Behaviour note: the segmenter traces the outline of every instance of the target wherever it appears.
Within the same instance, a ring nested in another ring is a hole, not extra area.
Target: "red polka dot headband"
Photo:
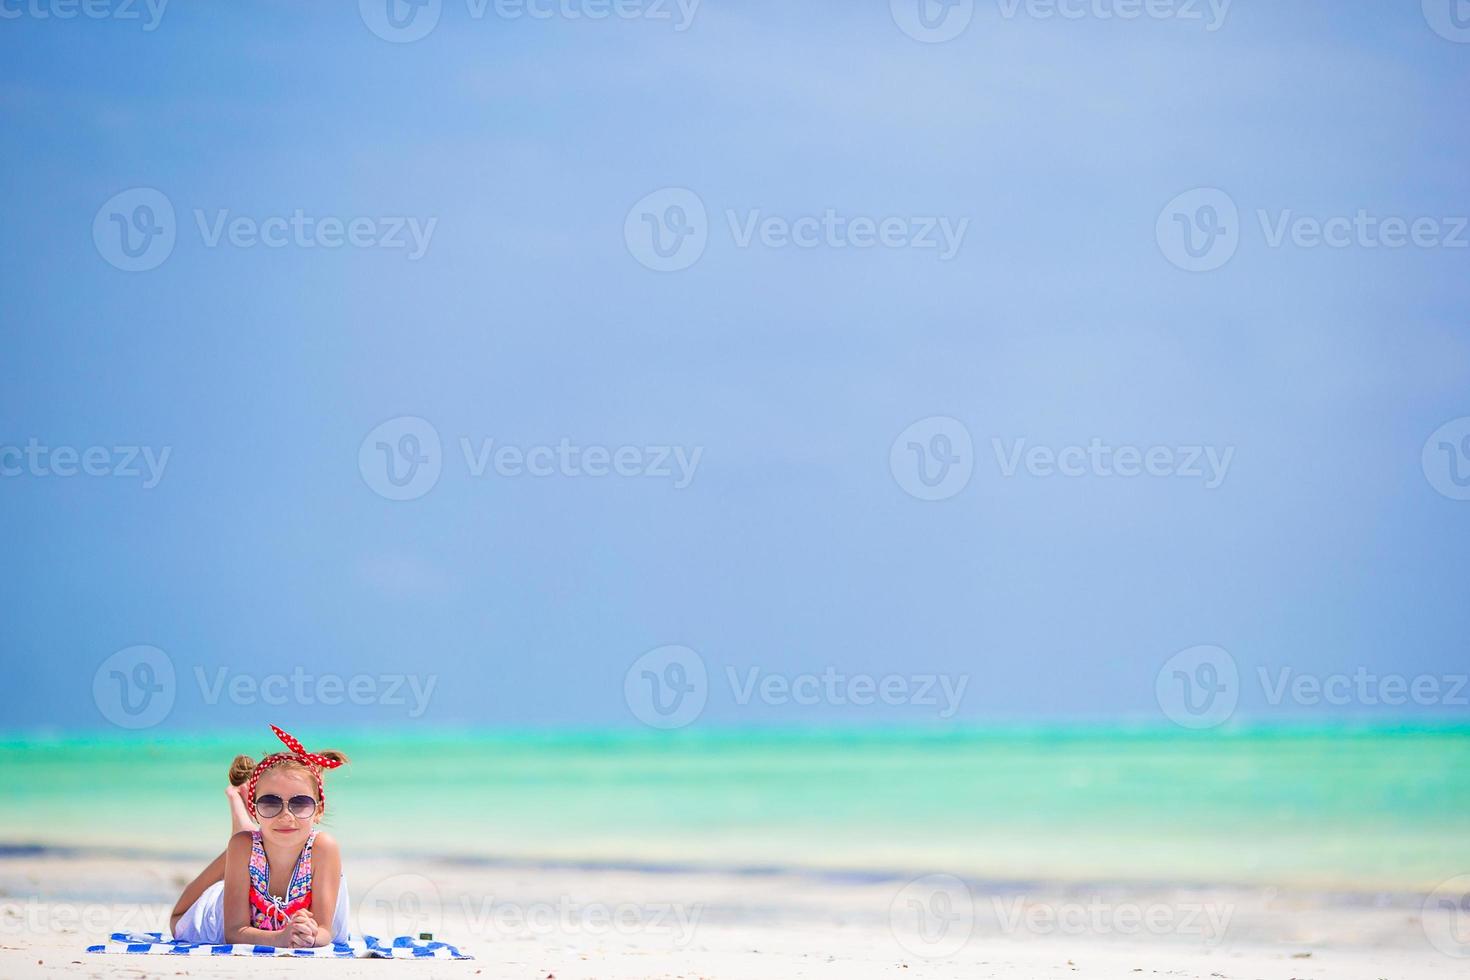
[[[272,724],[271,729],[290,751],[273,754],[262,759],[253,770],[246,786],[245,797],[246,806],[252,818],[256,815],[255,798],[255,788],[260,775],[272,767],[288,760],[296,760],[306,764],[316,779],[321,812],[325,812],[325,794],[321,769],[333,769],[341,765],[341,761],[308,752],[298,739]]]

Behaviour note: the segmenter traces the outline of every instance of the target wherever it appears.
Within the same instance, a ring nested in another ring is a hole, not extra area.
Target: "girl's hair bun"
[[[236,756],[229,769],[228,782],[233,786],[239,786],[247,782],[256,765],[256,761],[244,754]]]
[[[236,756],[229,769],[228,779],[232,786],[240,786],[248,782],[257,765],[256,761],[249,756],[241,754]],[[325,758],[345,764],[349,761],[345,753],[334,750],[324,750],[316,754]],[[307,764],[298,759],[292,758],[278,764],[290,768],[307,769]]]

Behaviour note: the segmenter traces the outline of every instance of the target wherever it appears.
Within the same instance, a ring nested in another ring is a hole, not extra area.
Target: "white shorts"
[[[223,907],[223,881],[218,881],[208,887],[179,920],[173,934],[173,939],[196,943],[224,944]],[[345,881],[340,884],[332,926],[332,942],[347,942],[349,935],[348,917],[349,913],[349,901]]]

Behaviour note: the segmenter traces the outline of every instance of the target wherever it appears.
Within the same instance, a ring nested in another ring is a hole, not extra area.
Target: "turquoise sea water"
[[[328,820],[348,850],[524,860],[727,868],[796,867],[861,873],[945,871],[985,879],[1258,883],[1331,888],[1425,888],[1470,868],[1470,728],[1407,728],[1274,730],[1216,733],[1075,728],[946,732],[782,732],[373,735],[313,733],[307,745],[343,749],[354,763],[328,777]],[[79,844],[204,855],[221,849],[228,830],[224,773],[236,751],[258,756],[272,747],[266,736],[134,737],[0,741],[0,843]]]

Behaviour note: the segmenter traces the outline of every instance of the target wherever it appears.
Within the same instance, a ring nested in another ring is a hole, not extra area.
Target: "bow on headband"
[[[307,751],[298,739],[272,724],[271,729],[290,751],[268,755],[259,762],[253,770],[246,786],[245,797],[246,807],[253,818],[256,814],[255,789],[259,777],[270,768],[288,760],[296,760],[302,762],[310,769],[316,780],[321,811],[325,812],[325,795],[321,769],[334,769],[342,764],[340,760],[332,759]]]

